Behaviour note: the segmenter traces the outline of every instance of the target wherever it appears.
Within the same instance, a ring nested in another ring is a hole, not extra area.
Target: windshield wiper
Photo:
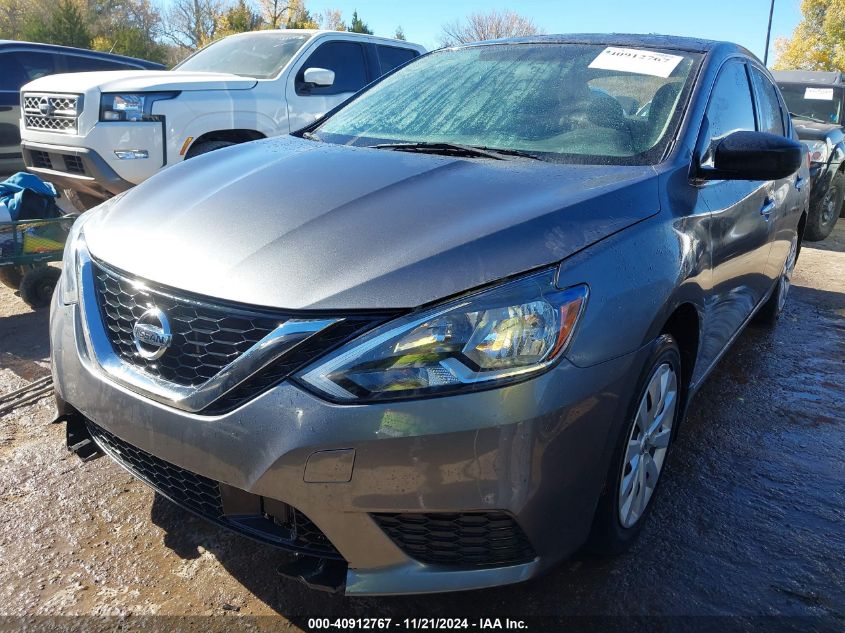
[[[533,158],[537,157],[514,150],[503,150],[444,142],[402,142],[400,143],[385,143],[368,146],[372,148],[399,151],[454,155],[458,156],[490,158],[496,160],[507,160],[508,156],[524,156]]]
[[[819,123],[826,123],[825,121],[811,116],[797,113],[789,112],[789,115],[792,117],[799,118]]]
[[[301,137],[306,139],[307,140],[322,142],[322,139],[318,136],[311,132],[307,131],[302,133],[301,132]]]

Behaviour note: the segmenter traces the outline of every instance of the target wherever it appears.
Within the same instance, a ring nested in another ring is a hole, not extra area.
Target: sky
[[[419,43],[430,49],[437,47],[442,25],[475,12],[510,9],[530,18],[546,33],[600,32],[657,33],[690,36],[731,41],[744,45],[762,59],[764,50],[770,0],[593,0],[390,0],[307,0],[306,5],[313,14],[329,8],[342,10],[345,23],[350,21],[353,10],[357,9],[360,16],[377,35],[393,36],[397,26],[401,25],[408,40]],[[789,36],[800,20],[800,0],[775,0],[775,6],[769,64],[774,61],[774,40],[778,37]]]

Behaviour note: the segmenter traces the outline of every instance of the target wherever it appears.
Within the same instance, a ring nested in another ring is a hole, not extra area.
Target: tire
[[[754,318],[755,325],[768,328],[774,327],[783,311],[791,285],[791,280],[799,250],[798,236],[796,235],[793,240],[781,274],[770,297],[758,311]]]
[[[19,289],[24,272],[21,266],[4,266],[0,268],[0,283],[16,291]]]
[[[807,222],[804,237],[805,241],[820,241],[825,239],[832,231],[837,221],[845,199],[845,174],[838,172],[833,177],[827,192],[817,207],[811,210]]]
[[[645,365],[616,444],[592,526],[588,546],[593,552],[603,555],[621,553],[634,542],[654,505],[653,501],[663,475],[674,435],[683,414],[682,399],[685,387],[682,383],[682,366],[679,346],[672,336],[665,334],[660,336],[654,349]],[[653,403],[649,394],[649,388],[662,384],[664,375],[668,377],[668,384],[663,396],[669,395],[674,386],[674,393],[671,402],[667,396],[662,405]],[[656,467],[656,472],[646,466],[643,470],[645,485],[639,484],[637,476],[639,469],[631,468],[632,458],[637,458],[637,464],[650,464]],[[641,445],[642,426],[655,428],[650,432],[642,453],[634,445]],[[642,490],[644,505],[636,512],[638,496],[636,490]],[[630,483],[630,495],[622,494],[626,483]],[[657,412],[658,419],[650,423],[648,415]],[[662,447],[651,446],[652,440]],[[653,478],[652,486],[647,484]]]
[[[21,299],[34,309],[40,309],[49,306],[52,296],[61,273],[60,269],[48,266],[40,266],[29,271],[23,276],[19,290]]]
[[[198,143],[192,146],[188,152],[185,159],[188,159],[220,149],[231,146],[237,143],[226,141],[203,141],[205,142]]]

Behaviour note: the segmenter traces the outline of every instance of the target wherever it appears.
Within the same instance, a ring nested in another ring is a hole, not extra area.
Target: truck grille
[[[106,334],[114,351],[122,361],[152,376],[180,386],[199,387],[248,350],[282,323],[295,315],[223,303],[209,298],[188,296],[174,290],[162,288],[95,263],[94,272],[97,301]],[[203,413],[218,415],[233,409],[279,383],[296,370],[384,318],[352,315],[314,335],[211,404]],[[153,360],[142,357],[135,346],[133,330],[138,320],[153,304],[166,314],[172,331],[172,340],[166,353],[158,359]]]
[[[267,543],[303,554],[327,558],[340,559],[340,555],[322,531],[304,514],[291,506],[281,503],[287,510],[284,522],[274,517],[257,515],[253,517],[229,517],[224,514],[224,506],[218,482],[181,468],[154,456],[126,442],[90,421],[86,420],[87,429],[92,438],[105,453],[135,476],[175,503],[210,521],[232,530]]]
[[[409,556],[423,563],[459,567],[489,567],[510,565],[530,562],[536,556],[524,533],[511,515],[501,511],[454,513],[375,513],[371,515],[384,532]]]
[[[72,134],[77,133],[77,120],[81,111],[82,99],[79,95],[64,95],[54,94],[24,93],[23,98],[23,116],[26,129],[50,131]]]

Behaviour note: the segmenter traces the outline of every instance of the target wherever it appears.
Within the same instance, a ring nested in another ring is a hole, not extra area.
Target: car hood
[[[245,90],[254,87],[257,83],[255,79],[241,77],[237,75],[222,73],[132,70],[86,72],[49,75],[35,80],[23,86],[20,91],[33,92],[50,92],[83,93],[96,89],[102,92],[188,91],[209,90]]]
[[[344,146],[282,137],[219,150],[165,170],[113,202],[107,202],[85,223],[85,239],[93,256],[135,276],[194,293],[249,304],[292,309],[373,309],[417,306],[541,266],[553,264],[603,238],[658,212],[657,174],[652,167],[556,165],[524,159],[503,161],[464,159]]]

